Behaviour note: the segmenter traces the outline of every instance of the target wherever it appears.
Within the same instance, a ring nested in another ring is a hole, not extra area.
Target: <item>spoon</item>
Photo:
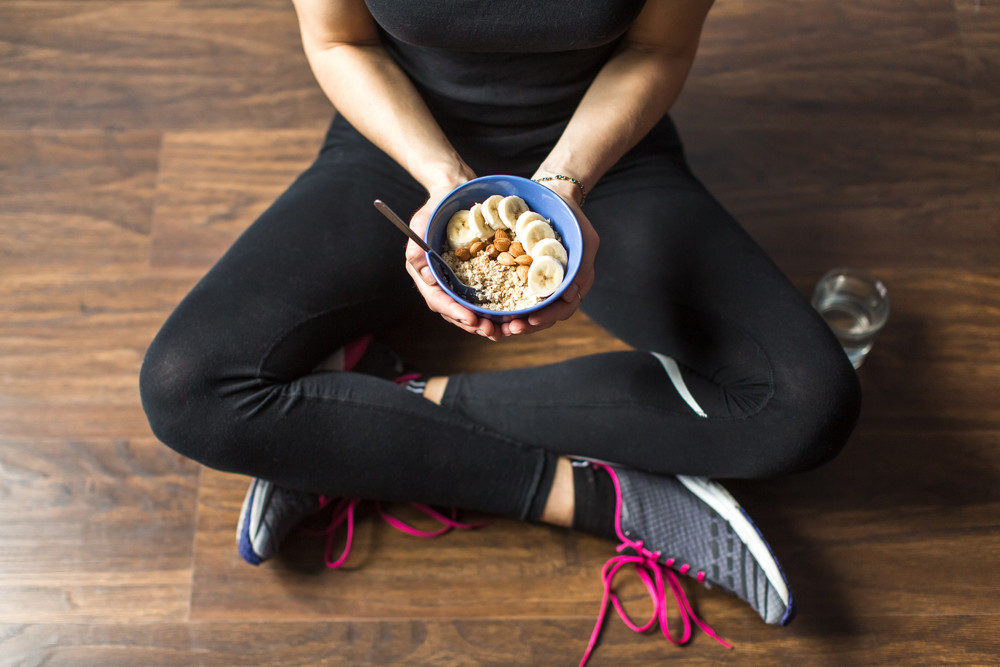
[[[451,288],[455,292],[463,299],[471,303],[479,303],[483,300],[479,291],[463,283],[458,278],[442,257],[414,232],[408,226],[391,208],[380,199],[376,199],[373,204],[384,216],[421,248],[428,253],[431,259],[437,261],[437,268]]]

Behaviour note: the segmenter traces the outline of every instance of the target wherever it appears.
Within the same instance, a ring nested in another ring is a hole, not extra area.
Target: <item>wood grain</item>
[[[836,113],[845,118],[875,113],[914,118],[937,112],[971,109],[961,37],[956,29],[954,4],[949,0],[916,0],[901,6],[888,0],[852,0],[819,7],[807,0],[725,0],[716,4],[707,18],[691,82],[713,90],[736,107],[717,106],[714,114],[726,114],[731,121],[750,113],[758,118],[774,111],[785,114],[789,109]]]
[[[4,377],[0,393],[0,436],[78,438],[82,437],[127,438],[150,434],[138,400],[138,374],[145,351],[170,311],[199,278],[193,273],[144,275],[127,265],[94,270],[0,275],[0,377]]]
[[[592,627],[592,619],[573,618],[541,621],[511,620],[426,620],[246,623],[158,623],[152,626],[59,624],[0,625],[0,651],[15,664],[93,665],[119,664],[166,665],[180,664],[221,665],[240,663],[279,665],[323,664],[500,665],[572,665],[579,661]],[[726,629],[746,637],[730,652],[703,636],[678,649],[659,636],[637,637],[618,623],[609,623],[590,665],[650,664],[678,661],[694,665],[734,664],[786,665],[795,663],[815,665],[933,663],[992,664],[1000,645],[992,629],[1000,620],[997,615],[867,617],[852,630],[828,626],[826,639],[817,635],[804,637],[792,626],[786,629],[764,628],[751,622],[732,625]]]
[[[893,268],[911,269],[915,275],[924,269],[948,269],[957,265],[972,270],[995,271],[1000,253],[1000,189],[984,181],[945,183],[933,180],[845,185],[817,184],[782,188],[778,197],[772,189],[730,184],[716,188],[716,194],[728,209],[786,273],[802,275],[819,269],[845,265],[875,267],[886,264],[886,247],[891,248]]]
[[[201,665],[228,665],[237,662],[277,665],[321,664],[550,665],[576,664],[592,628],[590,619],[563,619],[540,622],[512,620],[493,621],[465,620],[295,623],[291,622],[261,624],[223,623],[158,624],[154,626],[14,625],[0,626],[0,649],[19,664],[102,665],[110,662],[150,665],[168,665],[191,661]],[[896,664],[912,662],[916,656],[929,663],[991,664],[1000,645],[990,629],[999,621],[996,615],[941,616],[868,618],[854,632],[835,631],[834,639],[805,641],[792,630],[761,630],[729,652],[702,636],[686,647],[676,648],[661,637],[637,638],[618,624],[610,624],[590,664],[597,666],[681,660],[693,665],[732,664]]]
[[[923,0],[902,6],[882,1],[873,3],[861,0],[820,7],[803,0],[793,2],[729,0],[715,4],[706,24],[699,55],[673,113],[696,171],[724,200],[729,187],[772,193],[778,201],[786,188],[806,185],[833,188],[832,195],[839,196],[836,186],[932,179],[995,184],[999,178],[996,124],[976,113],[968,85],[969,75],[950,0]]]
[[[994,2],[984,2],[980,0],[955,0],[958,26],[965,49],[970,81],[970,89],[975,108],[985,117],[995,118],[1000,111],[1000,5]]]
[[[4,132],[0,133],[0,277],[18,271],[34,271],[73,267],[88,270],[111,262],[141,266],[148,262],[150,221],[160,145],[160,133],[147,131],[105,132]]]
[[[153,267],[208,267],[217,260],[241,232],[254,221],[315,157],[322,142],[323,132],[319,127],[307,130],[288,130],[168,133],[164,139],[155,213],[152,263]]]
[[[15,0],[3,3],[6,20],[0,22],[4,94],[0,99],[0,126],[11,129],[38,128],[157,128],[162,130],[197,127],[227,128],[285,127],[311,124],[329,117],[330,105],[313,79],[301,49],[294,12],[290,3],[268,0],[246,3],[157,0],[118,2],[107,0]]]
[[[0,559],[0,621],[109,621],[126,622],[161,620],[182,621],[186,616],[190,591],[192,539],[198,466],[174,453],[150,437],[127,439],[20,440],[5,436],[0,439]]]

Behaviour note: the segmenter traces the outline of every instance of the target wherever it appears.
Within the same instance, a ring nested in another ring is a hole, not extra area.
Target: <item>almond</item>
[[[486,247],[485,251],[491,259],[496,259],[498,255],[502,252],[496,248],[494,244],[490,244]]]
[[[485,245],[482,241],[474,241],[469,248],[470,254],[473,255],[477,254]]]
[[[529,270],[529,267],[525,265],[518,265],[516,269],[516,273],[519,279],[522,283],[526,283]]]
[[[515,262],[520,265],[527,267],[532,263],[532,257],[527,254],[523,254],[515,258]]]
[[[495,241],[501,241],[505,240],[509,242],[510,238],[506,232],[506,231],[502,229],[497,229],[494,236]]]
[[[510,245],[508,251],[512,256],[517,257],[525,254],[523,246],[520,242],[515,242]]]
[[[470,259],[472,255],[469,248],[464,247],[460,247],[455,251],[455,255],[459,260],[466,261]]]
[[[494,240],[494,246],[502,252],[507,252],[511,244],[509,240],[505,239]]]
[[[501,252],[496,258],[499,263],[504,265],[511,266],[516,265],[516,260],[507,252]]]

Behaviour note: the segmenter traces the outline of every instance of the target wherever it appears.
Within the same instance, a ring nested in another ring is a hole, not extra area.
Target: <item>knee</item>
[[[809,364],[796,369],[785,382],[776,385],[774,398],[783,405],[780,434],[775,443],[776,451],[769,474],[796,472],[812,469],[830,461],[840,453],[857,423],[860,412],[861,392],[857,374],[839,347],[825,359],[818,356]]]
[[[211,390],[216,371],[207,360],[209,355],[201,354],[189,344],[161,331],[147,350],[139,374],[140,400],[153,434],[162,442],[179,453],[210,467],[223,467],[225,443],[216,425],[223,422],[219,418],[222,407],[221,401]]]

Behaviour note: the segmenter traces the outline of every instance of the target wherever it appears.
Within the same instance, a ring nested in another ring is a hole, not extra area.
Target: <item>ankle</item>
[[[571,463],[567,457],[561,457],[557,459],[555,473],[546,503],[539,520],[546,523],[572,528],[575,506],[574,476]]]
[[[440,406],[444,392],[448,382],[448,376],[435,376],[427,379],[423,394],[423,397]]]

